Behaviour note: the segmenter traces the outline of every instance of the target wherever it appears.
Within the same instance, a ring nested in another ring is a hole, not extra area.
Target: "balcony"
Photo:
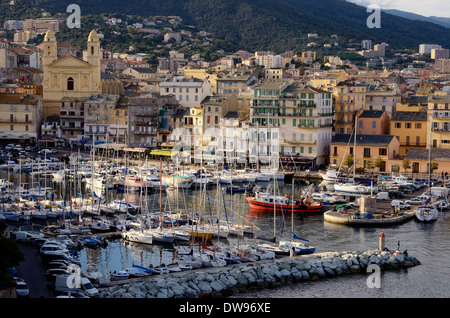
[[[292,145],[301,144],[314,145],[318,142],[315,140],[308,141],[304,140],[293,140],[285,139],[284,138],[283,143]]]
[[[32,121],[30,120],[20,119],[14,118],[11,122],[11,119],[2,118],[4,119],[0,119],[0,123],[8,123],[15,124],[13,123],[24,124],[32,124]]]
[[[155,136],[157,135],[157,131],[134,131],[133,133],[136,135],[155,135]]]
[[[450,133],[450,128],[432,128],[432,132],[441,133]]]
[[[136,126],[156,126],[157,124],[157,122],[136,122],[136,124],[135,122]]]
[[[153,113],[135,113],[135,116],[142,117],[155,117],[159,115],[155,112],[151,112]]]

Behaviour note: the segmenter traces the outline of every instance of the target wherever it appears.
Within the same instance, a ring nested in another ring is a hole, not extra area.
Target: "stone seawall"
[[[294,257],[287,257],[275,260],[230,265],[225,267],[208,268],[192,271],[162,275],[116,282],[109,286],[99,287],[99,298],[191,298],[214,297],[227,297],[240,292],[244,292],[250,289],[275,288],[285,284],[318,279],[355,273],[365,273],[370,264],[378,265],[381,270],[387,270],[415,266],[421,263],[415,258],[402,253],[393,253],[389,251],[368,250],[363,252],[333,252]]]

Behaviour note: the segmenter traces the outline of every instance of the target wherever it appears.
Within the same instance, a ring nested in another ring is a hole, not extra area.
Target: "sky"
[[[432,16],[443,17],[450,18],[450,0],[346,0],[348,1],[357,4],[365,6],[372,4],[376,4],[382,9],[395,9],[425,16],[427,17]]]

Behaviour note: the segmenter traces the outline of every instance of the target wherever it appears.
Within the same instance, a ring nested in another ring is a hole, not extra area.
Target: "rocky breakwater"
[[[421,264],[417,259],[404,253],[393,253],[389,251],[369,250],[363,252],[333,252],[294,257],[287,257],[271,261],[262,261],[235,265],[217,268],[210,268],[180,273],[175,273],[128,280],[109,286],[100,287],[99,298],[192,298],[215,297],[226,297],[252,289],[275,288],[286,284],[356,273],[367,273],[370,264],[378,265],[380,270],[389,270],[415,266]]]

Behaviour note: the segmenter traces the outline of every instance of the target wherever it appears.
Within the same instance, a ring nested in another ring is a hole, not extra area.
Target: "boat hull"
[[[322,210],[322,205],[293,205],[275,204],[275,212],[281,212],[285,213],[286,212],[291,213],[289,212],[300,213],[320,213]],[[251,209],[255,211],[266,212],[274,212],[274,204],[272,203],[261,202],[253,199],[254,198],[246,197]]]

